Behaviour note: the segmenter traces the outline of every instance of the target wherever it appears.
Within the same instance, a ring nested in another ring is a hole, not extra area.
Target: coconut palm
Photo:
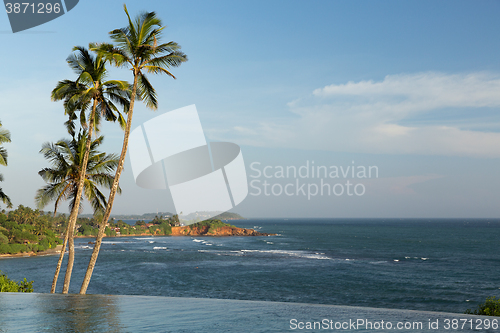
[[[91,145],[93,130],[98,126],[101,116],[110,121],[118,120],[123,127],[124,119],[115,103],[123,108],[124,112],[127,112],[130,99],[130,91],[128,82],[115,80],[104,81],[107,75],[104,59],[100,56],[93,56],[85,47],[75,47],[73,54],[68,57],[67,61],[69,65],[78,76],[75,81],[67,80],[60,81],[52,92],[52,100],[64,100],[65,113],[70,117],[66,123],[69,132],[74,136],[74,121],[77,117],[75,113],[80,113],[80,122],[84,128],[88,129],[85,149],[81,165],[77,191],[74,197],[74,205],[71,211],[68,224],[68,241],[69,253],[63,289],[63,293],[68,293],[74,260],[74,241],[73,236],[85,179],[85,172]],[[90,113],[87,121],[86,112]],[[56,275],[53,280],[57,280]]]
[[[54,200],[54,216],[56,216],[58,208],[62,201],[69,200],[69,206],[70,212],[75,206],[81,165],[85,154],[86,140],[86,133],[79,133],[77,139],[68,140],[64,139],[54,143],[44,143],[40,151],[51,163],[53,167],[40,170],[39,174],[48,184],[37,191],[35,201],[40,210]],[[84,183],[83,195],[91,205],[95,215],[104,212],[106,201],[105,195],[98,189],[98,185],[110,189],[114,178],[112,174],[118,164],[118,156],[114,154],[107,154],[97,151],[98,146],[104,141],[102,135],[91,143]],[[63,248],[61,252],[51,290],[54,294],[69,234],[66,230],[63,244]]]
[[[38,190],[35,199],[38,208],[41,209],[48,205],[50,201],[55,201],[54,210],[54,217],[62,200],[70,200],[68,209],[72,210],[75,205],[80,170],[85,152],[86,142],[86,133],[79,134],[77,139],[68,140],[64,139],[54,143],[44,143],[40,152],[44,157],[52,163],[52,168],[45,168],[39,171],[39,174],[48,184]],[[102,186],[106,188],[110,189],[114,178],[112,174],[118,164],[118,156],[115,154],[107,154],[97,151],[98,146],[102,144],[105,137],[101,136],[92,141],[88,158],[87,171],[85,175],[83,196],[89,201],[95,213],[104,212],[107,203],[105,195],[99,190],[98,186]]]
[[[120,159],[106,209],[82,285],[80,294],[85,294],[93,272],[100,248],[101,242],[104,235],[104,228],[110,216],[114,201],[127,150],[132,121],[134,103],[136,98],[144,102],[149,109],[156,109],[158,104],[155,90],[147,78],[146,73],[155,74],[165,74],[175,79],[174,75],[168,70],[172,67],[177,67],[187,60],[186,55],[180,51],[180,45],[173,41],[166,43],[158,44],[164,28],[155,12],[146,12],[139,14],[133,22],[124,4],[124,9],[128,19],[128,25],[124,28],[112,30],[109,34],[115,44],[92,44],[92,49],[118,67],[128,67],[132,70],[134,78],[132,88],[130,105],[127,115],[127,120]]]
[[[10,132],[7,130],[2,128],[1,129],[2,125],[0,121],[0,144],[6,143],[7,142],[11,142],[10,136]],[[8,155],[6,150],[4,147],[0,147],[0,165],[8,166],[7,165],[7,157]],[[9,197],[3,192],[2,188],[0,188],[0,199],[3,203],[7,205],[8,208],[12,208],[12,204]],[[0,174],[0,181],[3,181],[3,176],[4,175]]]

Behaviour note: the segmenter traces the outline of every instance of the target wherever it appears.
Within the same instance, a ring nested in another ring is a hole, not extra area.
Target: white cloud
[[[286,147],[367,153],[418,154],[493,157],[500,157],[500,133],[468,130],[440,121],[423,126],[411,125],[411,117],[434,113],[434,119],[440,119],[440,112],[444,109],[458,110],[455,121],[463,117],[464,112],[471,114],[475,110],[500,107],[500,75],[488,73],[456,74],[451,75],[431,72],[425,73],[390,75],[379,82],[370,81],[352,82],[328,86],[314,90],[311,96],[293,101],[288,104],[292,116],[278,120],[265,120],[252,128],[239,126],[236,130],[240,143],[276,147]],[[491,118],[486,125],[491,125]]]

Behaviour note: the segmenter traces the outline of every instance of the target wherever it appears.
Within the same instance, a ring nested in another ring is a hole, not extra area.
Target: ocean
[[[463,313],[467,308],[474,308],[490,296],[500,296],[500,219],[250,219],[228,222],[235,225],[277,235],[264,237],[123,237],[104,239],[99,258],[87,294],[133,295],[285,302]],[[19,280],[25,277],[34,281],[35,292],[48,294],[58,256],[52,256],[0,259],[0,269],[12,279]],[[70,293],[78,293],[92,248],[89,238],[78,238],[76,242],[76,254]],[[57,288],[60,292],[64,276],[64,264]]]

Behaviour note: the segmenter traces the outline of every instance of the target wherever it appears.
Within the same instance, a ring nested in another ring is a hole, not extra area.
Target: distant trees
[[[139,220],[135,222],[135,226],[139,226],[139,227],[147,225],[145,224],[147,223],[143,220]]]
[[[0,253],[7,254],[13,254],[32,251],[37,252],[56,247],[63,242],[56,236],[54,225],[57,220],[52,217],[37,210],[32,210],[31,208],[20,205],[17,209],[9,212],[8,215],[0,212]]]
[[[199,222],[190,225],[188,226],[192,229],[196,228],[209,227],[208,233],[210,234],[215,233],[216,230],[223,227],[229,227],[234,228],[234,226],[227,223],[225,223],[220,220],[216,219],[210,219],[212,220],[207,220]]]
[[[171,217],[163,218],[162,218],[158,216],[155,216],[153,220],[151,222],[152,224],[159,225],[164,223],[169,225],[172,226],[180,226],[180,222],[179,219],[178,214],[176,214]]]

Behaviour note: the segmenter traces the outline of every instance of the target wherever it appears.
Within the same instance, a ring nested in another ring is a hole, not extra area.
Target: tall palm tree
[[[2,125],[0,121],[0,145],[7,142],[11,142],[10,136],[10,132],[7,130],[2,128]],[[0,147],[0,165],[8,166],[7,165],[7,157],[8,155],[6,150],[4,147]],[[3,191],[1,187],[0,189],[0,199],[3,203],[7,205],[8,208],[12,208],[12,204],[10,199]],[[4,175],[0,174],[0,181],[3,181],[3,176]]]
[[[63,293],[68,293],[74,261],[74,231],[79,209],[85,178],[85,172],[91,145],[93,130],[97,127],[100,117],[104,116],[107,120],[118,120],[123,127],[124,119],[115,103],[123,107],[124,112],[127,112],[130,99],[130,91],[128,82],[115,80],[104,81],[107,75],[105,60],[99,55],[95,57],[84,47],[74,47],[75,53],[69,56],[67,60],[68,64],[78,76],[75,81],[67,80],[60,81],[52,92],[52,100],[64,100],[65,113],[69,115],[69,119],[66,124],[70,133],[74,136],[74,126],[73,121],[77,118],[75,113],[80,111],[80,121],[83,127],[88,129],[85,150],[81,166],[75,202],[70,215],[68,225],[68,241],[69,253],[63,289]],[[90,115],[87,122],[86,112],[90,109]]]
[[[86,141],[86,133],[79,133],[78,139],[66,140],[61,140],[56,143],[44,143],[40,151],[52,164],[52,168],[45,168],[39,171],[39,174],[48,184],[37,191],[35,201],[39,209],[42,209],[52,201],[55,201],[54,216],[56,216],[58,207],[63,200],[70,200],[69,207],[71,211],[75,206],[80,170],[85,153]],[[107,154],[97,151],[98,146],[104,141],[102,135],[91,143],[87,166],[87,171],[85,177],[83,194],[90,203],[95,214],[103,213],[107,202],[104,194],[99,190],[98,186],[110,189],[114,178],[111,173],[115,170],[118,164],[118,156],[114,154]],[[58,262],[55,275],[52,286],[51,293],[55,292],[58,277],[68,239],[68,232],[66,231],[64,239],[63,246]]]
[[[167,43],[159,44],[158,41],[161,37],[163,29],[161,21],[154,12],[146,12],[139,14],[133,22],[124,4],[124,9],[128,19],[128,25],[124,28],[112,30],[109,34],[115,44],[92,44],[92,49],[118,67],[128,67],[132,70],[134,78],[132,88],[130,106],[127,115],[127,120],[121,154],[119,163],[109,197],[106,209],[82,285],[80,294],[85,294],[93,272],[100,248],[105,226],[110,216],[124,163],[127,150],[132,121],[135,98],[143,100],[148,108],[157,109],[157,100],[155,90],[149,81],[145,73],[158,74],[165,74],[175,79],[175,77],[168,69],[172,67],[177,67],[187,60],[186,55],[180,51],[181,46],[172,41]]]

